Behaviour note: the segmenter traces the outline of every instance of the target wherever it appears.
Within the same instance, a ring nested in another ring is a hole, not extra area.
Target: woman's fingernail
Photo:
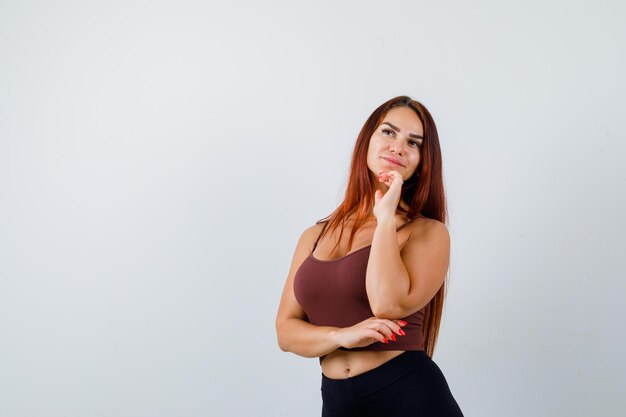
[[[399,324],[404,325],[408,324],[409,323],[403,320],[401,320],[400,319]]]
[[[391,337],[391,339],[394,341],[396,341],[396,338],[394,334],[392,332]]]
[[[385,337],[383,340],[383,343],[388,343],[387,339]]]
[[[398,332],[402,335],[403,335],[403,336],[407,334],[401,329],[400,328]]]

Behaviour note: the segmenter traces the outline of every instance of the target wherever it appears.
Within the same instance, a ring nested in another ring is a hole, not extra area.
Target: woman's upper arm
[[[316,224],[306,229],[301,235],[299,239],[294,253],[292,259],[289,271],[283,290],[276,318],[276,327],[283,321],[290,318],[296,318],[306,320],[307,316],[302,308],[296,300],[293,289],[293,282],[297,271],[304,260],[310,255],[310,251],[317,236],[322,226]]]
[[[449,232],[445,224],[435,220],[430,220],[417,232],[412,234],[401,250],[401,256],[409,275],[410,285],[409,294],[401,302],[403,309],[410,314],[421,309],[430,302],[440,288],[444,281],[449,266],[450,254],[450,239]]]

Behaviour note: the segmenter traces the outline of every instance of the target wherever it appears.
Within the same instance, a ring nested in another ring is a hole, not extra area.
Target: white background
[[[279,351],[273,324],[296,241],[304,229],[331,212],[342,201],[354,141],[367,116],[383,101],[405,94],[422,101],[431,111],[440,131],[452,242],[450,286],[435,358],[466,416],[623,416],[625,411],[624,260],[625,111],[624,5],[618,1],[460,1],[230,2],[125,0],[121,1],[4,1],[0,3],[0,417],[319,416],[321,371],[318,360]]]

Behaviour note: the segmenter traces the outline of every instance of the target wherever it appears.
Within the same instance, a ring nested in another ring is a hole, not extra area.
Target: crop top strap
[[[311,251],[312,252],[314,251],[317,245],[319,240],[323,233],[325,229],[328,224],[328,221],[326,221],[325,223],[324,221],[324,226],[323,226],[321,231],[317,238]]]
[[[400,230],[411,223],[416,219],[418,218],[417,216],[409,220],[397,228],[396,231],[398,231]]]

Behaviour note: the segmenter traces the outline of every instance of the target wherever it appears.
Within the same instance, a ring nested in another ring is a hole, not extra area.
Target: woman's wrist
[[[339,347],[341,347],[341,343],[339,341],[339,336],[341,329],[342,328],[338,328],[331,330],[327,335],[327,340],[329,341],[338,348]]]
[[[395,216],[389,216],[385,217],[377,218],[377,227],[386,227],[392,225],[395,229]]]

